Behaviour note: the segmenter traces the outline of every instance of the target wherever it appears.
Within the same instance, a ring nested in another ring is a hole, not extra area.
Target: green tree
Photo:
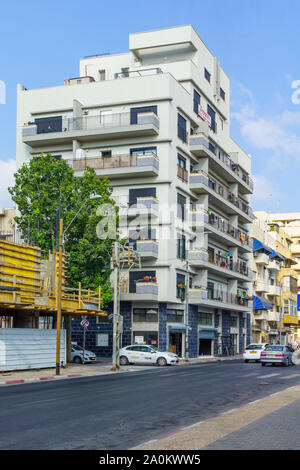
[[[97,237],[96,228],[102,217],[96,214],[99,204],[108,203],[114,206],[114,202],[111,196],[112,191],[107,178],[100,179],[96,176],[95,171],[89,168],[81,177],[75,176],[74,171],[64,159],[57,159],[48,154],[43,154],[32,158],[28,164],[22,166],[15,174],[15,185],[8,189],[18,209],[18,214],[15,219],[22,236],[25,242],[39,246],[47,258],[48,252],[55,249],[57,232],[57,217],[60,200],[65,229],[90,195],[96,194],[101,196],[101,200],[90,200],[84,206],[68,230],[65,239],[65,249],[68,254],[67,274],[69,286],[77,287],[80,280],[83,288],[97,289],[100,284],[102,286],[103,300],[107,303],[111,297],[111,292],[109,280],[110,273],[109,264],[113,240],[107,239],[101,240]]]

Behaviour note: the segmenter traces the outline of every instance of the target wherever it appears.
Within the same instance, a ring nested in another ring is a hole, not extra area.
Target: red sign
[[[198,114],[204,121],[208,122],[209,126],[211,126],[211,116],[206,113],[205,112],[201,107],[199,104],[198,109]]]

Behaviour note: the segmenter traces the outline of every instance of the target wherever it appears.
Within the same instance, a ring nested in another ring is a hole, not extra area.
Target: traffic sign
[[[89,325],[89,321],[87,320],[82,320],[81,322],[81,326],[85,328],[87,328]]]

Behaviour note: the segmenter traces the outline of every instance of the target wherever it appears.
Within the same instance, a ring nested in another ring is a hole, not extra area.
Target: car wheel
[[[165,358],[161,357],[160,356],[157,360],[157,364],[160,366],[166,366],[167,364],[167,360]]]
[[[129,362],[126,356],[121,356],[120,359],[120,365],[128,365],[129,363]]]
[[[79,356],[75,356],[74,361],[73,359],[74,363],[78,364],[82,364],[83,362],[83,361]]]

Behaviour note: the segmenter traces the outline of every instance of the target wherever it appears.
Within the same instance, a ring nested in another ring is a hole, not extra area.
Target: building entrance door
[[[200,339],[199,342],[199,356],[204,355],[206,356],[211,355],[211,344],[212,340],[210,339]]]
[[[176,354],[180,357],[182,357],[182,333],[180,332],[181,333],[175,332],[177,333],[171,332],[170,331],[169,344],[169,351],[174,353]]]

